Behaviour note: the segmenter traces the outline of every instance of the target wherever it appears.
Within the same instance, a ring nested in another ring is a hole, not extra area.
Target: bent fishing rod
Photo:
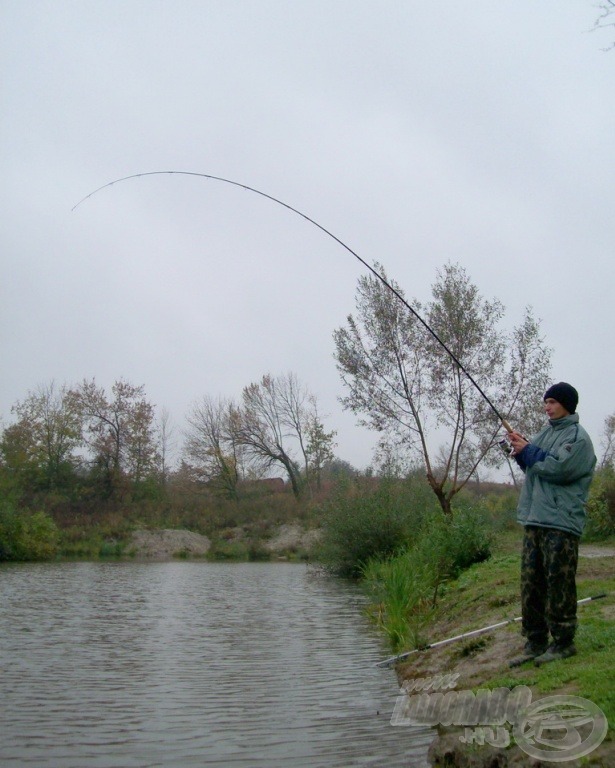
[[[172,170],[164,170],[138,173],[119,178],[104,184],[83,197],[71,210],[74,211],[84,202],[107,187],[132,179],[158,175],[177,175],[198,177],[221,182],[252,192],[280,205],[301,217],[316,227],[335,241],[353,256],[375,276],[412,314],[441,346],[464,374],[484,399],[509,434],[513,431],[508,421],[504,418],[484,391],[447,345],[425,320],[383,276],[344,242],[330,231],[309,216],[283,201],[255,188],[242,183],[218,176],[196,172]]]
[[[398,662],[406,659],[412,655],[427,650],[446,645],[456,641],[479,635],[498,628],[521,621],[523,617],[519,616],[512,619],[505,620],[479,629],[473,630],[423,646],[405,652],[376,663],[375,666],[380,667],[389,667]],[[593,596],[578,600],[576,605],[581,605],[596,600],[607,597],[606,592]]]

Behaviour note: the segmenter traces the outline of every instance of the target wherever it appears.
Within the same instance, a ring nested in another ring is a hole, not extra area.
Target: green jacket
[[[532,525],[566,531],[581,536],[586,518],[585,505],[596,462],[596,458],[590,437],[580,424],[578,414],[571,414],[560,419],[550,420],[548,425],[536,435],[516,458],[526,477],[521,493],[517,510],[517,521],[523,525]]]

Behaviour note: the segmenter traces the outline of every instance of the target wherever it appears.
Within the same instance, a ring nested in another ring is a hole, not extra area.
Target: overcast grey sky
[[[502,300],[510,327],[521,320],[525,305],[532,305],[554,354],[553,378],[572,382],[581,392],[580,416],[597,443],[613,404],[615,100],[613,94],[615,51],[603,52],[613,36],[609,30],[589,32],[598,13],[593,0],[471,0],[455,3],[432,0],[75,0],[0,0],[0,58],[2,70],[0,284],[0,417],[10,422],[10,407],[41,383],[73,383],[93,377],[107,389],[118,377],[145,386],[149,401],[167,409],[179,429],[189,406],[203,395],[239,397],[242,387],[264,375],[294,372],[319,398],[327,427],[338,431],[338,455],[359,467],[369,465],[374,438],[337,403],[343,389],[333,360],[332,332],[354,308],[355,281],[366,270],[342,248],[299,217],[244,190],[197,178],[162,176],[133,180],[104,190],[71,213],[82,196],[110,180],[139,172],[173,169],[220,175],[254,186],[300,209],[337,235],[369,262],[380,261],[411,298],[428,301],[437,270],[449,261],[462,263],[484,296]]]

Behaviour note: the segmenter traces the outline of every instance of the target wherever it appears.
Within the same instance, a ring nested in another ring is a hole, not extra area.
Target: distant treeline
[[[45,494],[101,502],[165,498],[171,483],[195,483],[225,498],[237,500],[243,492],[253,494],[256,481],[278,475],[276,490],[280,490],[279,476],[298,500],[319,490],[327,474],[353,473],[352,466],[334,456],[334,432],[327,432],[320,418],[316,398],[291,374],[275,377],[268,375],[244,388],[241,403],[205,396],[192,406],[179,436],[165,409],[159,415],[142,387],[118,379],[108,393],[93,380],[74,386],[47,384],[29,393],[12,407],[13,420],[0,433],[0,480],[4,493],[27,503]]]

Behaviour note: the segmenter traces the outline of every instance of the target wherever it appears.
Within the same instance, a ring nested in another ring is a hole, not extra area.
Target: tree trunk
[[[430,486],[434,492],[445,516],[450,517],[452,514],[451,500],[453,496],[446,494],[443,488],[443,484],[437,481],[435,477],[430,473],[428,473],[427,478]]]

